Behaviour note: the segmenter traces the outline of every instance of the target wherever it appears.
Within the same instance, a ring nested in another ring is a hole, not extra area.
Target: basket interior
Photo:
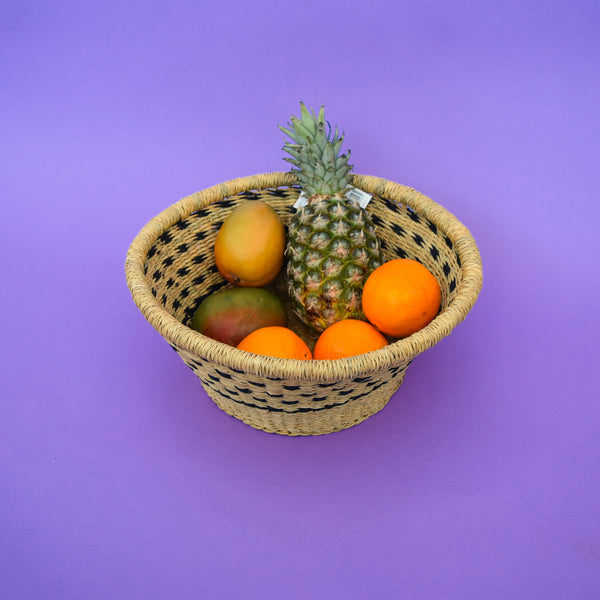
[[[248,200],[262,200],[270,204],[277,212],[286,226],[295,210],[293,205],[301,190],[296,185],[276,188],[244,191],[211,203],[189,214],[164,231],[154,242],[147,254],[145,264],[145,276],[152,293],[158,303],[182,324],[188,326],[196,309],[205,297],[229,285],[216,268],[213,252],[214,242],[219,229],[226,218],[237,205]],[[461,260],[448,234],[440,226],[405,204],[375,194],[367,208],[377,228],[384,260],[407,258],[418,260],[432,272],[440,284],[442,298],[440,313],[452,303],[462,280]],[[316,337],[289,312],[289,327],[297,331],[312,347]],[[286,302],[285,269],[271,286]]]

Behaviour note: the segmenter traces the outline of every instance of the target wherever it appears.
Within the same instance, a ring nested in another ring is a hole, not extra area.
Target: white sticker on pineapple
[[[356,201],[363,209],[367,206],[372,198],[372,195],[355,187],[350,187],[344,195],[349,199]],[[297,210],[307,205],[308,203],[308,195],[302,189],[293,207]]]
[[[306,193],[302,190],[299,195],[294,205],[294,208],[298,210],[304,206],[306,206],[308,202],[308,198]]]
[[[363,209],[367,206],[372,198],[372,195],[365,192],[355,187],[350,187],[346,193],[345,196],[349,199],[356,201]]]

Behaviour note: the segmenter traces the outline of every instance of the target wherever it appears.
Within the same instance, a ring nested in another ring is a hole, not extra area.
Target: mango
[[[248,200],[234,209],[221,226],[215,240],[214,251],[216,266],[224,278],[234,285],[244,287],[261,287],[267,285],[277,276],[283,264],[286,239],[284,225],[275,210],[265,202],[258,200]]]
[[[211,338],[232,346],[237,346],[241,340],[256,329],[267,326],[284,326],[286,322],[286,314],[282,301],[273,293],[265,289],[259,288],[245,287],[247,288],[233,288],[220,291],[207,296],[201,303],[194,313],[191,324],[191,328]]]

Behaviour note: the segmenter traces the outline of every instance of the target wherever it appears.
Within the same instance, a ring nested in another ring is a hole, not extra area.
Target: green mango
[[[232,346],[237,346],[239,342],[251,332],[261,327],[272,326],[286,326],[286,315],[283,303],[275,294],[263,288],[242,287],[223,290],[207,296],[201,303],[194,313],[191,324],[191,328],[211,338]]]

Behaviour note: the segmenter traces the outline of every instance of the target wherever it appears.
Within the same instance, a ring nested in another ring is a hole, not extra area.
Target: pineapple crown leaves
[[[309,111],[301,101],[301,114],[300,118],[293,116],[288,124],[289,128],[279,126],[279,129],[291,138],[292,142],[286,142],[283,148],[291,157],[283,158],[297,168],[292,170],[305,191],[311,196],[319,194],[326,195],[331,195],[345,191],[350,184],[352,166],[348,164],[350,153],[349,149],[345,154],[340,154],[344,136],[339,134],[337,127],[333,130],[329,122],[325,121],[323,105],[317,114],[314,110]]]

